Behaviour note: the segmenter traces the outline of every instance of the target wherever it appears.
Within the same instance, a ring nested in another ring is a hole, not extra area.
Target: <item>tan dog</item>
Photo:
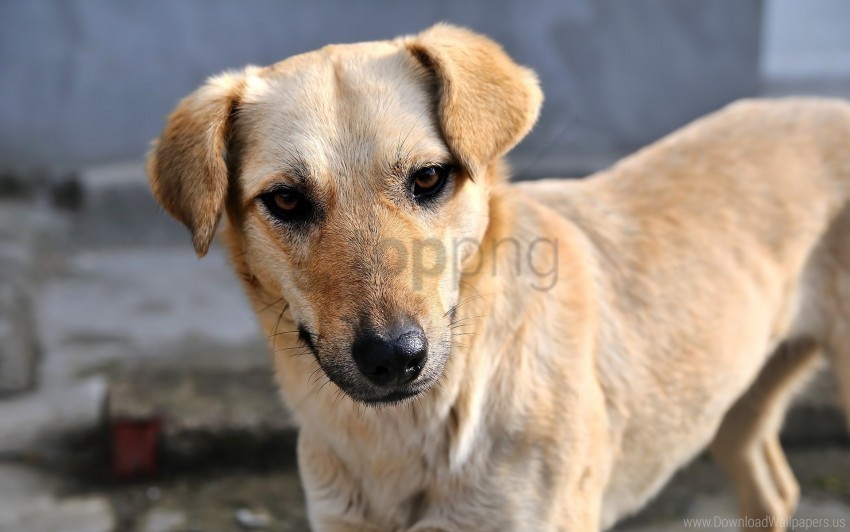
[[[836,101],[803,100],[739,102],[672,135],[599,174],[582,181],[546,181],[509,185],[500,159],[534,124],[542,99],[535,77],[485,37],[442,24],[416,36],[384,42],[331,46],[272,65],[218,76],[180,103],[150,155],[149,172],[154,193],[166,210],[190,228],[198,254],[206,253],[223,210],[228,214],[227,240],[233,260],[274,350],[278,382],[300,425],[299,462],[312,525],[317,530],[598,530],[639,509],[676,470],[708,446],[733,477],[745,516],[775,519],[775,531],[794,510],[799,490],[779,445],[778,432],[790,393],[821,350],[832,358],[850,404],[850,105]]]

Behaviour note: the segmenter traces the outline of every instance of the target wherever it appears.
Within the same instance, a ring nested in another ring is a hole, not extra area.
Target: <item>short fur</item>
[[[317,530],[598,530],[639,509],[678,468],[708,446],[733,479],[746,516],[784,518],[794,512],[799,491],[779,444],[778,433],[788,400],[821,352],[832,360],[850,411],[850,104],[832,100],[800,99],[738,102],[656,142],[610,169],[580,181],[550,180],[509,185],[500,158],[528,132],[543,100],[534,74],[514,63],[493,41],[457,27],[438,25],[421,34],[391,41],[327,47],[265,68],[252,68],[214,78],[179,105],[149,157],[152,190],[165,209],[190,228],[198,254],[206,253],[222,209],[228,211],[227,246],[273,349],[277,380],[300,425],[299,460],[312,526]],[[351,343],[362,323],[381,328],[401,315],[415,318],[427,336],[429,351],[415,399],[378,407],[368,399],[378,393],[360,377],[350,358]],[[257,197],[277,185],[306,186],[317,208],[309,229],[293,229],[274,222]],[[446,161],[457,165],[444,200],[430,209],[416,206],[407,198],[406,178],[417,166]],[[558,273],[557,281],[541,290],[535,271],[515,262],[515,247]]]

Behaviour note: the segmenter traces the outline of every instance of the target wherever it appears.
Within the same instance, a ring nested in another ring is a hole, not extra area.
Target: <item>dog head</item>
[[[461,267],[474,253],[488,226],[489,168],[526,134],[536,120],[542,98],[534,73],[514,63],[497,44],[470,31],[439,24],[421,34],[392,41],[333,46],[291,58],[268,68],[251,67],[216,77],[178,104],[149,156],[148,171],[154,194],[165,209],[190,229],[198,255],[205,255],[223,211],[229,213],[234,245],[255,282],[266,293],[285,300],[304,342],[329,378],[352,398],[366,402],[395,402],[423,392],[440,377],[452,346],[450,325],[458,298]]]

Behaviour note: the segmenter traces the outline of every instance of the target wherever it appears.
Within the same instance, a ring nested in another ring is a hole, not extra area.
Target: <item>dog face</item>
[[[440,376],[452,346],[450,325],[458,298],[461,269],[484,237],[488,222],[489,165],[522,138],[536,118],[542,97],[533,74],[512,62],[495,43],[467,31],[441,24],[417,36],[387,42],[327,47],[263,69],[253,67],[214,78],[179,104],[151,153],[148,167],[153,190],[162,206],[191,229],[198,254],[205,254],[225,205],[242,260],[263,292],[285,299],[301,338],[329,378],[353,399],[368,402],[396,402],[427,390]]]

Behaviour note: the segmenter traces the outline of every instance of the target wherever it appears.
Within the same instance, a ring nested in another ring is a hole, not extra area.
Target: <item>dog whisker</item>
[[[278,332],[272,335],[266,337],[269,339],[273,338],[273,337],[282,335],[287,334],[297,333],[299,332],[296,328],[295,330],[285,331]]]
[[[462,327],[471,326],[476,325],[472,321],[480,318],[491,317],[488,315],[480,315],[476,316],[471,316],[450,322],[449,329],[452,330]]]
[[[308,379],[308,383],[312,385],[317,383],[321,377],[325,376],[321,367],[319,365],[311,374]]]
[[[280,302],[284,302],[284,298],[282,297],[277,300],[267,305],[258,311],[259,312],[261,313],[266,311],[270,309],[276,305],[282,303]]]
[[[282,319],[286,310],[287,310],[289,306],[287,303],[282,309],[276,321],[272,336],[273,340],[272,350],[274,351],[276,348],[277,338],[276,338],[279,326]]]
[[[400,142],[396,151],[397,159],[400,160],[402,159],[401,154],[402,150],[408,139],[410,135],[416,127],[427,112],[425,109],[417,118],[406,134],[403,140]]]
[[[336,397],[334,399],[332,407],[335,408],[343,395],[343,394],[342,390],[338,388],[336,393]]]
[[[279,348],[273,351],[276,353],[286,351],[294,350],[298,349],[307,350],[307,347],[303,345],[297,345],[293,346],[289,346]]]
[[[460,302],[457,303],[450,308],[443,316],[447,316],[456,311],[463,305],[469,302],[480,299],[484,297],[480,294],[476,294],[469,297]]]
[[[316,391],[316,396],[318,396],[318,395],[325,386],[329,383],[330,383],[330,380],[326,375],[325,378],[324,382],[320,385]]]

